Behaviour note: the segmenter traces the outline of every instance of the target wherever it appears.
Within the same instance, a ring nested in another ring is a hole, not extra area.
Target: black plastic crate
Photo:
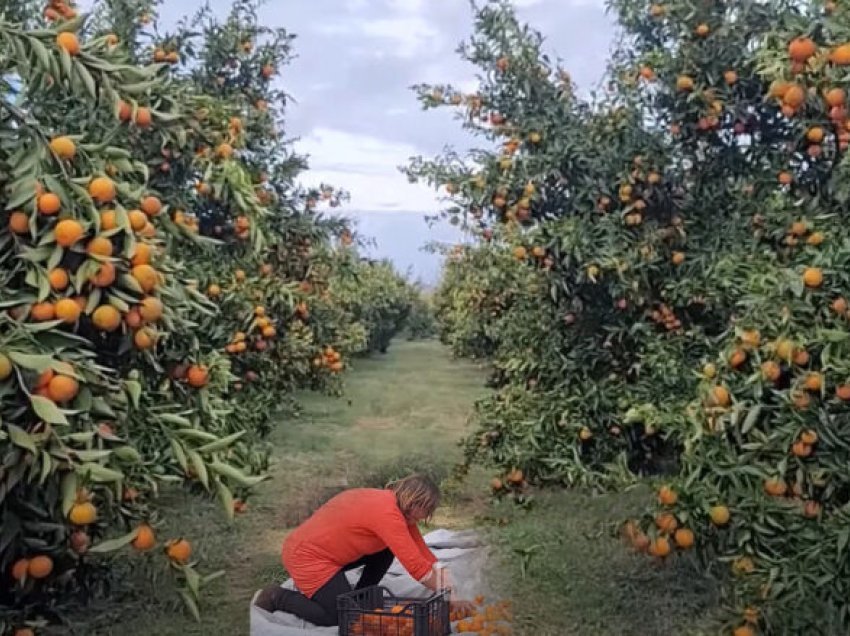
[[[437,593],[426,599],[413,599],[396,597],[384,586],[372,586],[338,596],[337,602],[339,621],[339,635],[344,636],[445,636],[451,632],[448,592]]]

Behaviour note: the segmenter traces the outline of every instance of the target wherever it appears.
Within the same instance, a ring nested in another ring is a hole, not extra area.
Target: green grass
[[[621,520],[638,515],[649,494],[642,489],[628,493],[597,495],[581,492],[547,492],[538,494],[530,510],[525,511],[507,503],[496,506],[487,514],[493,524],[488,532],[497,549],[497,557],[492,564],[498,593],[514,600],[516,627],[520,633],[542,636],[650,636],[671,634],[699,636],[718,633],[711,626],[712,610],[716,606],[712,586],[691,567],[687,558],[677,558],[661,564],[631,552],[616,534]]]
[[[196,623],[182,611],[165,576],[149,584],[135,557],[121,562],[132,564],[112,600],[83,609],[72,629],[56,633],[185,636],[247,634],[249,600],[256,589],[286,577],[278,557],[284,535],[331,495],[343,488],[361,485],[378,486],[411,470],[423,470],[442,478],[463,455],[457,443],[468,429],[468,416],[476,398],[486,395],[485,373],[471,363],[454,361],[437,342],[395,341],[387,355],[357,361],[342,399],[313,394],[298,396],[304,411],[298,418],[281,417],[271,437],[276,452],[272,476],[249,501],[249,513],[227,524],[216,505],[179,492],[170,495],[167,525],[159,532],[161,538],[183,534],[192,539],[204,572],[225,568],[228,576],[211,584],[203,598],[201,623]],[[710,587],[681,560],[661,567],[628,552],[613,534],[615,524],[639,511],[647,496],[641,492],[598,496],[577,492],[540,493],[528,512],[506,503],[491,508],[486,494],[487,474],[474,469],[464,485],[448,484],[450,494],[432,524],[441,527],[484,526],[495,548],[490,579],[497,593],[513,599],[517,610],[517,633],[537,636],[707,634],[713,600]]]

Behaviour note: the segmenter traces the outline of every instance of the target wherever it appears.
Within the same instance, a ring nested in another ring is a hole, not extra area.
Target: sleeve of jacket
[[[418,528],[415,524],[413,524],[408,526],[410,534],[419,548],[420,551],[424,558],[432,565],[437,562],[437,559],[427,545]]]
[[[426,577],[431,571],[432,563],[424,554],[421,547],[414,538],[404,517],[398,509],[394,507],[394,509],[380,512],[372,517],[372,529],[378,537],[380,537],[405,569],[415,580],[419,581]]]

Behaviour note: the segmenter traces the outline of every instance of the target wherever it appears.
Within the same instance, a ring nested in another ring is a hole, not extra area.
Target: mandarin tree
[[[579,98],[566,70],[552,67],[541,49],[541,36],[519,23],[506,3],[490,3],[476,14],[476,34],[462,50],[464,57],[484,70],[478,92],[459,98],[451,87],[418,87],[423,105],[461,108],[469,131],[499,143],[497,150],[477,150],[464,159],[451,155],[430,162],[415,158],[407,172],[444,189],[451,201],[447,214],[475,225],[482,242],[505,246],[512,257],[479,266],[493,268],[461,283],[473,286],[465,292],[476,295],[482,282],[511,276],[505,269],[535,269],[540,283],[519,291],[530,298],[516,308],[495,307],[496,327],[489,335],[501,392],[479,405],[480,431],[469,440],[468,456],[488,458],[505,471],[518,467],[534,480],[567,483],[605,480],[670,469],[675,460],[677,433],[669,426],[689,397],[687,385],[697,385],[689,369],[704,349],[705,326],[690,316],[674,315],[667,295],[680,270],[681,258],[674,258],[685,236],[677,206],[681,193],[680,176],[671,166],[662,133],[648,126],[638,106],[635,87],[614,82],[610,93],[590,103]],[[702,312],[699,297],[688,298],[694,317]],[[515,427],[536,411],[531,426]],[[474,330],[488,323],[473,320],[465,323]],[[620,467],[611,473],[603,468],[613,462]],[[451,281],[443,292],[453,293]]]
[[[217,497],[232,518],[235,500],[260,481],[269,456],[262,440],[283,397],[299,386],[338,386],[341,356],[365,348],[365,329],[331,299],[326,283],[337,267],[335,237],[350,237],[344,222],[326,220],[314,211],[316,200],[336,207],[345,196],[328,187],[304,191],[294,181],[303,164],[276,134],[284,94],[272,89],[273,66],[286,60],[290,37],[260,28],[251,3],[239,3],[223,26],[206,11],[195,16],[196,36],[182,25],[176,34],[159,35],[154,3],[123,0],[96,4],[92,16],[78,16],[71,3],[51,0],[40,17],[28,3],[16,3],[0,22],[4,45],[2,117],[6,131],[0,147],[3,204],[0,219],[0,448],[4,461],[0,566],[4,584],[0,604],[13,625],[63,607],[75,591],[92,592],[110,566],[103,554],[152,551],[187,584],[180,595],[196,616],[202,578],[195,573],[190,541],[177,537],[165,544],[157,535],[159,490],[177,483]],[[242,41],[267,38],[261,46],[232,48],[246,58],[227,65],[243,79],[207,80],[206,72],[221,53],[225,36]],[[239,358],[230,345],[239,344],[252,352]],[[239,395],[247,382],[257,389],[250,398]],[[329,370],[312,364],[324,355]]]
[[[705,568],[720,575],[731,609],[729,629],[755,624],[768,631],[847,630],[846,575],[838,565],[848,544],[843,530],[845,440],[841,427],[847,390],[844,338],[847,303],[842,208],[846,201],[846,44],[848,15],[833,3],[659,3],[613,1],[624,39],[609,68],[607,98],[570,115],[545,99],[545,65],[532,33],[517,24],[506,4],[493,3],[477,12],[477,35],[467,49],[487,71],[478,94],[457,99],[450,87],[421,87],[424,104],[466,105],[467,125],[489,136],[509,134],[500,154],[485,150],[470,157],[478,174],[453,155],[431,163],[414,160],[411,173],[443,186],[456,203],[448,214],[466,214],[488,226],[506,220],[516,261],[550,272],[548,289],[535,304],[554,302],[562,311],[539,328],[528,313],[499,323],[492,339],[495,366],[519,370],[478,413],[485,425],[472,451],[510,472],[498,484],[579,479],[614,483],[625,471],[681,468],[681,474],[642,523],[627,526],[634,546],[660,558],[694,547]],[[586,451],[606,433],[624,436],[631,451],[637,424],[644,458],[659,454],[672,460],[642,466],[635,453],[603,455],[607,461],[588,462]],[[555,168],[565,199],[549,194],[550,182],[537,182],[541,164]],[[543,354],[523,346],[535,331],[552,346]],[[500,231],[484,227],[483,239],[502,241]],[[645,442],[660,429],[667,442],[659,446]],[[547,146],[573,134],[575,138],[546,155]],[[548,129],[540,109],[556,113]],[[473,279],[468,277],[448,287],[450,294]],[[561,368],[541,375],[553,359]],[[523,399],[533,379],[535,395]],[[539,246],[542,261],[528,257]]]
[[[206,407],[194,423],[183,416],[187,403],[162,387],[163,367],[151,351],[133,351],[141,331],[151,346],[161,333],[191,332],[191,316],[201,309],[171,255],[157,242],[154,222],[133,228],[131,212],[148,187],[144,165],[120,139],[120,122],[111,115],[124,98],[141,90],[168,90],[156,67],[130,64],[111,38],[90,34],[87,24],[67,3],[50,3],[44,17],[55,26],[45,30],[3,21],[4,79],[3,118],[7,131],[1,154],[4,167],[2,251],[3,297],[2,356],[12,364],[2,380],[4,483],[4,519],[0,558],[4,579],[23,562],[46,563],[2,589],[3,614],[24,610],[29,619],[45,607],[69,601],[68,593],[102,570],[95,555],[115,551],[136,539],[138,519],[156,517],[149,497],[178,466],[177,457],[155,453],[186,430],[218,445],[202,452],[211,462],[236,439],[221,440]],[[167,111],[158,116],[166,135],[180,135],[179,115]],[[176,569],[179,575],[196,582],[187,590],[197,595],[198,581],[189,564]],[[226,365],[215,363],[213,375],[217,385],[227,378]],[[226,461],[227,480],[244,473]],[[156,268],[149,262],[156,249]]]
[[[707,307],[724,329],[713,342],[710,375],[706,372],[693,402],[683,414],[686,441],[681,478],[675,482],[680,501],[667,509],[694,529],[700,558],[723,581],[730,610],[729,629],[755,623],[768,632],[847,631],[847,574],[837,567],[847,546],[844,513],[847,484],[844,470],[847,444],[842,386],[846,383],[846,252],[842,211],[846,201],[847,139],[844,99],[846,80],[842,55],[850,16],[828,3],[770,3],[708,4],[693,15],[684,4],[666,3],[664,16],[655,16],[645,3],[616,3],[633,46],[634,61],[651,62],[659,81],[642,95],[642,104],[666,125],[675,126],[670,144],[687,175],[689,195],[682,206],[693,257],[687,285],[707,297]],[[702,23],[711,25],[711,35],[695,38],[693,28]],[[713,511],[720,506],[730,519],[718,523]],[[676,85],[686,76],[694,83],[687,91]]]

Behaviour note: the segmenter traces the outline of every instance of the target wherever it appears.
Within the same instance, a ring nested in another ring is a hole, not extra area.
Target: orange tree
[[[435,296],[435,310],[442,342],[450,347],[455,356],[473,358],[488,357],[496,351],[503,333],[499,325],[506,308],[512,305],[516,295],[523,292],[536,274],[534,269],[517,266],[509,248],[502,244],[485,243],[472,247],[460,245],[441,249],[446,260],[440,285]],[[486,236],[491,237],[493,230],[489,230]]]
[[[52,2],[45,14],[57,27],[43,29],[3,21],[4,59],[3,118],[7,135],[3,143],[2,304],[2,364],[3,524],[0,559],[4,582],[1,605],[13,615],[30,618],[49,606],[57,609],[102,568],[96,555],[132,544],[140,552],[157,547],[149,499],[159,485],[172,478],[182,458],[176,452],[182,438],[193,462],[211,470],[203,476],[223,494],[235,483],[253,483],[239,460],[227,456],[238,436],[228,436],[221,392],[230,380],[225,357],[203,350],[193,338],[193,316],[206,310],[159,238],[159,211],[149,203],[145,167],[119,137],[122,98],[140,89],[165,85],[156,68],[126,63],[114,36],[88,37],[72,6]],[[187,585],[182,594],[192,609],[202,580],[191,567],[189,543],[176,540],[166,546],[167,557]],[[180,386],[165,384],[162,363],[155,352],[178,337],[189,372]],[[180,134],[175,114],[138,109],[135,113],[139,129],[158,122],[171,134]],[[164,444],[174,452],[159,453]]]
[[[354,248],[349,248],[339,253],[337,266],[329,283],[330,301],[347,312],[351,320],[361,325],[365,331],[366,339],[364,353],[386,353],[393,336],[403,329],[418,291],[395,271],[391,263],[386,260],[376,261],[360,256]]]
[[[569,483],[632,479],[634,474],[670,470],[675,464],[678,435],[672,426],[698,380],[689,370],[705,349],[705,333],[715,325],[702,320],[700,298],[677,291],[689,311],[675,315],[671,307],[681,260],[678,246],[685,235],[676,205],[681,189],[661,133],[648,126],[636,102],[635,88],[625,82],[613,81],[611,94],[591,105],[577,98],[567,72],[552,68],[542,52],[540,36],[517,22],[507,3],[494,3],[476,14],[476,35],[462,50],[465,57],[485,70],[477,93],[463,96],[447,86],[419,86],[423,105],[460,107],[470,130],[498,144],[497,150],[478,150],[464,160],[452,155],[433,161],[413,160],[408,173],[443,187],[454,203],[446,212],[477,225],[480,237],[506,254],[490,263],[486,256],[469,258],[469,277],[456,286],[449,277],[441,295],[449,300],[454,293],[488,297],[487,284],[513,280],[522,301],[507,305],[499,292],[491,299],[491,322],[460,317],[464,328],[487,333],[501,389],[478,406],[479,432],[468,441],[468,458],[486,458],[506,473],[497,482],[523,484],[525,476],[541,482]],[[511,269],[531,269],[536,273],[512,274]],[[521,282],[531,275],[539,284]]]
[[[316,273],[323,268],[318,255],[329,248],[331,238],[345,230],[344,223],[321,218],[315,210],[318,201],[337,206],[344,195],[328,187],[306,192],[295,187],[294,178],[305,164],[280,137],[285,94],[272,85],[280,67],[289,60],[292,36],[283,30],[260,27],[253,2],[237,2],[223,23],[204,10],[174,33],[155,33],[138,46],[139,55],[159,56],[177,54],[180,63],[171,65],[172,78],[181,88],[182,102],[191,105],[192,132],[177,147],[150,144],[150,164],[156,187],[172,191],[172,220],[178,245],[188,269],[197,279],[199,287],[220,309],[201,326],[212,347],[228,352],[238,379],[228,397],[244,409],[249,429],[265,434],[273,421],[269,416],[287,393],[301,385],[338,385],[337,374],[323,374],[312,365],[313,358],[329,348],[334,356],[348,353],[360,347],[340,313],[322,311],[324,288]]]
[[[846,64],[850,64],[849,15],[832,3],[769,3],[708,4],[693,13],[684,3],[617,3],[622,21],[634,44],[632,61],[650,69],[653,80],[642,96],[644,106],[671,130],[672,152],[684,169],[689,193],[681,205],[688,230],[688,285],[701,294],[724,331],[715,339],[694,400],[683,413],[685,444],[680,478],[659,492],[658,504],[635,535],[650,531],[650,552],[659,555],[683,537],[685,549],[695,540],[701,562],[722,581],[730,611],[728,627],[736,633],[844,633],[850,624],[847,594],[850,577],[842,564],[847,548],[847,433],[845,429],[847,388],[846,228],[841,218],[846,201]],[[686,526],[678,536],[673,526]]]
[[[314,210],[317,200],[336,206],[344,196],[327,187],[304,193],[293,182],[302,164],[273,133],[284,95],[271,90],[270,80],[287,55],[290,37],[258,28],[251,4],[239,3],[224,26],[203,13],[196,18],[201,36],[155,34],[153,3],[118,1],[96,6],[92,19],[83,21],[69,2],[52,0],[36,15],[31,3],[14,3],[0,24],[4,48],[0,110],[5,131],[0,148],[3,205],[0,222],[0,476],[3,523],[0,539],[2,629],[58,612],[101,579],[110,562],[101,555],[131,545],[138,553],[163,548],[164,560],[185,583],[181,595],[195,615],[202,578],[194,571],[190,543],[183,538],[158,541],[156,494],[164,484],[179,483],[219,497],[228,515],[262,475],[268,456],[261,442],[282,395],[298,386],[337,387],[342,355],[365,348],[365,330],[332,302],[327,283],[337,264],[331,238],[352,239],[342,223],[321,218]],[[241,58],[220,67],[214,56],[228,49]]]
[[[847,309],[842,207],[846,201],[846,65],[850,63],[846,14],[833,3],[652,3],[613,2],[624,31],[624,43],[611,65],[610,98],[614,106],[580,115],[578,126],[561,110],[549,130],[539,121],[529,124],[536,110],[550,104],[540,93],[539,52],[515,45],[529,40],[504,7],[483,9],[477,17],[482,40],[470,48],[489,69],[487,89],[466,99],[470,114],[497,107],[487,118],[511,136],[500,157],[481,152],[474,162],[489,169],[482,180],[452,157],[432,163],[414,162],[411,171],[444,186],[474,218],[538,221],[512,242],[524,259],[543,236],[551,237],[540,256],[553,275],[549,298],[568,310],[562,316],[571,329],[589,319],[579,337],[563,343],[560,320],[539,331],[556,352],[535,356],[524,366],[546,368],[547,360],[562,359],[560,386],[544,373],[533,398],[523,400],[522,374],[479,408],[483,435],[469,441],[473,456],[484,456],[511,471],[493,487],[523,486],[524,478],[578,480],[592,468],[604,482],[624,475],[621,462],[587,462],[590,443],[598,442],[600,424],[630,440],[636,423],[644,438],[660,428],[667,445],[643,447],[644,452],[665,453],[681,466],[681,476],[658,493],[658,508],[625,528],[635,546],[659,558],[696,546],[701,563],[721,580],[732,613],[727,626],[741,636],[758,631],[842,633],[847,629],[844,510],[847,488],[843,466],[847,445],[841,426],[848,391],[844,358]],[[570,198],[559,201],[534,179],[535,160],[572,128],[577,136],[548,157]],[[503,357],[529,331],[519,316],[499,328],[494,362],[519,366],[528,356]],[[424,103],[463,103],[445,87],[423,87]],[[511,174],[532,181],[523,202]],[[511,86],[514,73],[512,99],[498,103],[499,87]],[[627,454],[629,469],[642,468]],[[569,437],[578,428],[579,445]]]
[[[429,292],[424,291],[421,286],[417,284],[415,288],[416,293],[413,299],[408,318],[405,323],[405,329],[408,340],[417,340],[430,339],[437,335],[437,324],[434,310],[433,295]]]

